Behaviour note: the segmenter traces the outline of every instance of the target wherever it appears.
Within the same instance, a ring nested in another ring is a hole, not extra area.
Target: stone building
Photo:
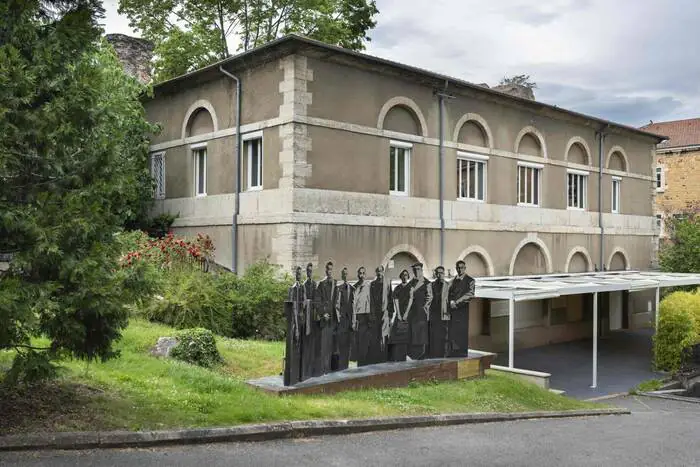
[[[122,34],[107,34],[105,37],[107,41],[111,43],[126,73],[134,77],[142,83],[147,83],[151,81],[152,67],[152,59],[154,47],[150,41]]]
[[[654,210],[662,237],[665,237],[664,218],[682,215],[688,212],[697,212],[700,205],[700,118],[652,123],[643,127],[643,130],[663,135],[669,138],[657,145],[656,154]]]
[[[425,263],[427,272],[443,262],[452,275],[456,259],[464,259],[472,276],[503,276],[649,268],[657,237],[652,202],[655,145],[662,140],[654,134],[504,93],[439,74],[291,35],[189,74],[158,84],[146,106],[148,118],[163,125],[163,131],[152,139],[152,166],[157,185],[157,211],[180,214],[173,227],[181,234],[210,233],[217,247],[216,262],[238,271],[264,257],[288,269],[309,262],[320,266],[329,260],[353,270],[364,264],[371,272],[378,263],[386,265],[391,278],[417,260]],[[519,303],[518,337],[523,347],[591,335],[585,296],[577,295],[553,305],[572,310],[553,328],[548,318],[553,300]],[[500,303],[474,302],[474,333],[480,335],[488,328],[492,347],[503,344]],[[648,298],[619,293],[610,299],[624,316],[619,325],[649,320]],[[237,133],[241,135],[240,192],[237,197]],[[237,98],[237,79],[241,85],[240,102]],[[628,320],[628,312],[641,314]]]

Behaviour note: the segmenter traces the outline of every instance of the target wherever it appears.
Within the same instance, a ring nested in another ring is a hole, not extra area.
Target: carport
[[[700,274],[667,273],[646,271],[608,271],[606,272],[576,273],[523,276],[485,277],[476,279],[475,297],[479,298],[508,301],[508,368],[514,368],[515,334],[515,326],[517,318],[515,304],[521,302],[550,299],[568,295],[593,294],[593,340],[591,358],[592,362],[591,387],[595,389],[598,385],[598,342],[599,338],[598,313],[598,295],[605,292],[655,290],[654,320],[658,326],[658,307],[661,288],[700,284]]]

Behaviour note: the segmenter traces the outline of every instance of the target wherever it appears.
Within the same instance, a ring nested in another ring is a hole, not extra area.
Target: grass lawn
[[[217,344],[227,364],[215,370],[208,370],[171,360],[152,357],[148,352],[159,337],[173,335],[175,331],[171,328],[133,319],[120,342],[121,358],[105,363],[63,362],[64,369],[56,382],[37,388],[0,393],[0,434],[35,431],[79,431],[113,429],[138,430],[231,425],[271,421],[463,412],[506,412],[579,409],[602,406],[559,396],[508,376],[490,372],[485,379],[442,383],[416,384],[406,388],[356,391],[327,396],[273,396],[256,391],[245,384],[246,379],[279,373],[283,356],[283,343],[248,341],[219,338]],[[0,352],[0,368],[9,366],[12,356],[10,352]]]

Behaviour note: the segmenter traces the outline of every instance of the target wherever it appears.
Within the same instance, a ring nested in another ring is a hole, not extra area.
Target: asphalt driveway
[[[550,386],[555,389],[564,390],[568,396],[580,399],[592,398],[612,394],[625,393],[643,381],[663,376],[651,370],[653,329],[643,329],[632,331],[616,331],[608,337],[599,339],[598,346],[598,386],[595,390],[590,388],[592,381],[592,343],[590,339],[514,351],[514,364],[517,368],[551,373]],[[495,364],[507,366],[507,352],[498,354]]]
[[[287,467],[320,465],[327,466],[476,466],[485,465],[508,466],[635,466],[683,466],[700,465],[700,452],[697,433],[700,417],[700,404],[631,396],[609,400],[612,404],[631,408],[632,415],[512,422],[416,429],[252,443],[237,443],[168,447],[148,449],[126,449],[0,453],[0,465],[64,467],[69,466],[205,466],[278,466]]]

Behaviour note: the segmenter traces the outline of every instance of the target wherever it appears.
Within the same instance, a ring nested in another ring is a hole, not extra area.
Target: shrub
[[[164,284],[161,296],[155,296],[144,309],[144,314],[147,319],[163,323],[181,329],[200,327],[208,329],[220,335],[245,339],[250,338],[272,340],[284,340],[286,329],[286,322],[283,311],[283,305],[287,295],[288,278],[280,276],[277,268],[266,261],[262,261],[250,266],[242,277],[227,272],[217,273],[206,273],[199,270],[171,269],[164,272]]]
[[[142,232],[138,234],[130,234],[132,248],[127,250],[121,260],[122,266],[128,268],[143,262],[148,262],[163,270],[184,269],[188,270],[195,269],[208,270],[208,264],[213,258],[214,246],[211,238],[207,235],[199,233],[194,239],[176,237],[173,233],[169,233],[163,238],[152,239]]]
[[[688,347],[698,342],[700,335],[700,297],[697,293],[675,292],[664,298],[660,304],[658,328],[653,339],[655,365],[657,369],[674,372],[679,370],[683,363],[683,354]]]
[[[179,342],[171,351],[171,356],[176,359],[189,363],[208,368],[223,363],[223,360],[217,349],[214,334],[209,330],[201,328],[195,328],[186,330],[178,334],[177,338]]]
[[[221,283],[230,299],[232,314],[232,337],[245,338],[253,338],[271,340],[279,340],[284,339],[286,332],[286,319],[284,315],[284,302],[287,296],[288,285],[290,281],[288,277],[281,277],[277,268],[265,260],[249,266],[239,280],[231,284]]]
[[[148,320],[160,322],[180,329],[193,328],[206,328],[220,335],[230,336],[232,332],[231,313],[228,297],[223,292],[219,283],[236,279],[232,274],[227,274],[230,278],[221,277],[222,275],[194,270],[172,270],[165,273],[162,295],[154,296],[143,312]]]

